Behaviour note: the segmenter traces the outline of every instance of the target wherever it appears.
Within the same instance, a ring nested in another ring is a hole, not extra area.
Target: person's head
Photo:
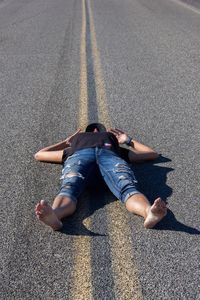
[[[86,128],[85,132],[106,132],[106,128],[103,124],[99,123],[93,123],[89,124]]]

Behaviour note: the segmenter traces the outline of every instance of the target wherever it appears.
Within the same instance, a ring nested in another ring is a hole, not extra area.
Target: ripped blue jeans
[[[105,149],[96,147],[97,148],[88,148],[77,151],[66,160],[62,171],[62,183],[59,195],[67,196],[76,202],[78,198],[83,191],[86,186],[88,181],[91,176],[95,176],[95,169],[96,165],[97,165],[104,180],[107,185],[111,191],[121,202],[125,203],[129,197],[135,194],[140,193],[136,188],[136,184],[137,182],[135,178],[134,173],[126,161],[121,158],[114,152],[110,150]]]

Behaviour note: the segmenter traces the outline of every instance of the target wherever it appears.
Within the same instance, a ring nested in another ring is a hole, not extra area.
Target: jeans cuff
[[[126,195],[124,200],[123,203],[127,203],[126,202],[132,195],[137,194],[142,194],[138,191],[133,191],[131,192],[130,192]]]

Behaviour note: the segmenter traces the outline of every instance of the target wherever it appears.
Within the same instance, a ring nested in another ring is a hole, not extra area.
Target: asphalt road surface
[[[172,0],[56,0],[0,0],[0,101],[1,115],[0,121],[1,161],[1,258],[0,299],[94,300],[174,299],[199,300],[199,258],[200,138],[200,11],[195,7],[188,6]],[[142,219],[127,212],[102,184],[88,191],[81,197],[77,212],[65,221],[63,232],[53,232],[37,221],[34,214],[35,203],[42,198],[51,201],[58,191],[61,166],[35,162],[32,156],[38,149],[62,140],[81,126],[93,121],[100,121],[127,131],[130,135],[158,151],[162,155],[155,162],[136,165],[135,172],[141,189],[151,201],[159,195],[168,201],[169,211],[167,216],[155,230],[144,230]]]

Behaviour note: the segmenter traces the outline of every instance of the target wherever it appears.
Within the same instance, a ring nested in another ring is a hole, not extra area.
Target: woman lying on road
[[[62,218],[73,214],[76,208],[78,198],[85,188],[88,179],[91,175],[95,176],[95,167],[98,166],[100,172],[105,182],[114,195],[125,205],[128,211],[143,217],[145,228],[153,228],[167,213],[166,203],[161,198],[157,198],[154,202],[152,206],[144,195],[137,190],[136,185],[137,181],[132,170],[126,161],[127,160],[131,163],[157,159],[158,155],[155,151],[131,138],[124,132],[118,129],[113,129],[107,130],[101,123],[94,123],[87,126],[84,133],[79,129],[76,133],[59,143],[42,149],[35,154],[35,159],[39,161],[57,163],[63,164],[62,177],[62,185],[59,193],[55,199],[51,207],[46,200],[42,200],[36,205],[35,212],[38,219],[55,230],[62,229]],[[126,160],[122,158],[124,155],[124,149],[119,146],[127,145],[129,150]]]

